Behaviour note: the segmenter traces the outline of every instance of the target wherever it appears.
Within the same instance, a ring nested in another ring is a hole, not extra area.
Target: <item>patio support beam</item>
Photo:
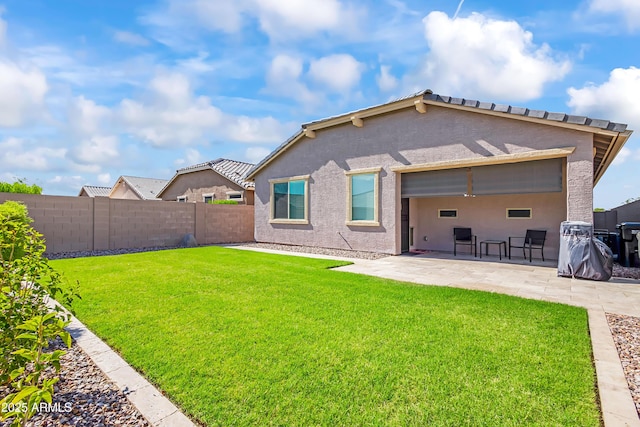
[[[576,147],[564,147],[549,149],[528,151],[519,153],[499,155],[487,157],[477,157],[461,159],[441,161],[421,164],[394,166],[390,167],[390,171],[403,173],[460,168],[478,166],[513,163],[567,157],[575,151]]]

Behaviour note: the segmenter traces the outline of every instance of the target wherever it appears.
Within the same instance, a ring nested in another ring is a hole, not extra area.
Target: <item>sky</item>
[[[21,179],[44,188],[43,194],[77,195],[83,185],[112,186],[121,174],[169,180],[178,168],[221,157],[257,163],[307,122],[385,102],[427,88],[438,94],[595,117],[623,123],[636,131],[594,190],[594,207],[612,208],[640,194],[640,0],[538,0],[534,1],[490,0],[156,0],[0,0],[0,182]]]

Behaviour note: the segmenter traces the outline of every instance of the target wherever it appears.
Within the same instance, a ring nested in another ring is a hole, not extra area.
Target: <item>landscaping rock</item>
[[[640,318],[636,317],[606,313],[606,316],[622,365],[625,376],[637,411],[640,417]]]
[[[139,426],[151,426],[148,422],[130,402],[122,391],[112,383],[75,342],[69,350],[60,340],[56,340],[48,351],[60,349],[68,352],[61,359],[61,370],[59,374],[60,380],[54,386],[55,391],[50,412],[45,411],[37,413],[26,425],[31,427],[52,426],[76,426],[80,427],[105,426],[112,426],[116,425],[128,427]],[[0,396],[4,396],[11,391],[7,388],[0,387]],[[0,427],[8,427],[10,422],[0,422]]]

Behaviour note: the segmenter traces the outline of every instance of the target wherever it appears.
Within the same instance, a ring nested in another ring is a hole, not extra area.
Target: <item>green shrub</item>
[[[20,203],[9,201],[0,205],[0,264],[2,268],[0,279],[0,386],[10,386],[14,390],[0,400],[0,420],[12,419],[12,425],[22,425],[35,413],[40,402],[51,403],[54,384],[58,381],[57,377],[45,378],[43,374],[49,365],[58,372],[60,368],[60,357],[66,352],[58,350],[46,353],[50,340],[59,337],[70,347],[72,337],[64,330],[71,318],[65,310],[57,306],[52,308],[48,304],[51,297],[69,305],[77,295],[74,291],[64,291],[61,287],[60,275],[51,267],[44,255],[46,247],[42,235],[31,227],[26,207]]]
[[[0,182],[0,192],[9,193],[35,194],[42,194],[42,188],[35,184],[29,185],[23,180],[21,179],[14,183]]]
[[[223,204],[232,205],[237,205],[238,203],[238,201],[234,200],[225,200],[222,199],[218,200],[213,200],[208,203],[212,204],[221,205]]]
[[[28,215],[27,209],[25,205],[21,203],[13,201],[8,201],[0,205],[0,255],[3,260],[22,258],[24,251],[24,244],[26,240],[26,235],[28,227],[32,220]]]

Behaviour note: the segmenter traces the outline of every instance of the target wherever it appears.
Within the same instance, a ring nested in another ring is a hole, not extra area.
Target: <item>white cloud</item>
[[[300,81],[303,71],[303,59],[285,54],[279,54],[274,57],[269,67],[266,78],[267,84],[266,91],[272,94],[295,99],[302,103],[310,102],[314,102],[315,98],[306,85]]]
[[[589,12],[617,14],[622,16],[625,20],[629,30],[634,30],[640,28],[640,2],[637,0],[590,0],[589,7]]]
[[[120,120],[127,132],[155,146],[165,146],[186,145],[207,140],[208,134],[222,124],[223,114],[218,108],[211,105],[209,98],[202,96],[195,96],[190,83],[186,76],[176,73],[166,73],[157,76],[150,82],[147,95],[143,101],[125,99],[121,102],[117,113]]]
[[[256,164],[268,155],[272,151],[264,147],[250,147],[245,150],[245,157],[247,162]]]
[[[174,162],[175,166],[181,167],[203,163],[204,159],[201,153],[197,150],[193,148],[187,148],[185,151],[184,158],[178,159]]]
[[[394,90],[398,85],[398,79],[391,74],[391,67],[383,64],[380,68],[380,73],[376,77],[376,81],[379,89],[383,92],[388,92]]]
[[[284,134],[283,125],[271,117],[255,117],[237,116],[223,112],[220,108],[213,105],[210,98],[196,95],[190,81],[185,75],[178,73],[162,73],[150,81],[146,95],[140,100],[124,99],[118,107],[116,114],[120,123],[128,133],[156,147],[171,147],[183,145],[206,144],[215,139],[236,142],[272,142],[281,140]]]
[[[200,0],[187,1],[183,0],[175,0],[170,2],[170,7],[186,15],[195,17],[197,22],[207,29],[212,30],[218,30],[231,33],[241,30],[242,25],[242,13],[248,6],[248,2],[240,0],[216,0],[214,1]]]
[[[310,35],[326,31],[336,32],[342,34],[352,32],[353,27],[357,27],[359,20],[359,11],[351,7],[346,6],[337,0],[289,0],[285,1],[279,0],[255,0],[261,28],[273,39],[293,38],[302,35]]]
[[[612,165],[619,165],[623,163],[632,155],[632,151],[626,147],[623,147],[618,153],[612,163]]]
[[[556,59],[548,45],[543,44],[539,46],[533,43],[533,34],[524,30],[516,21],[504,21],[488,18],[478,13],[473,13],[469,17],[452,19],[442,12],[430,12],[423,20],[425,38],[428,44],[430,51],[425,62],[415,74],[408,76],[407,81],[412,90],[423,89],[427,86],[437,92],[444,94],[503,100],[525,101],[541,97],[545,84],[562,79],[570,69],[570,61]]]
[[[98,105],[93,101],[85,98],[84,96],[80,96],[73,99],[70,105],[67,113],[68,119],[68,125],[73,134],[81,136],[93,136],[99,133],[102,133],[104,128],[109,125],[112,114],[111,110],[106,107]]]
[[[142,22],[160,28],[163,33],[161,37],[163,42],[171,42],[172,32],[183,30],[194,32],[194,26],[210,31],[219,31],[229,33],[236,33],[242,30],[245,23],[253,19],[257,20],[261,28],[272,40],[295,39],[325,32],[330,32],[343,35],[356,33],[363,12],[359,9],[346,5],[338,0],[248,0],[168,0],[161,9],[155,11],[142,18]]]
[[[620,68],[612,70],[607,81],[599,85],[590,83],[579,89],[572,87],[566,90],[570,97],[568,104],[574,113],[626,123],[634,129],[640,129],[640,104],[638,104],[636,94],[640,93],[640,68],[632,67],[626,69]]]
[[[636,130],[640,129],[640,106],[637,102],[636,94],[640,93],[640,68],[631,67],[626,69],[620,68],[612,70],[607,81],[599,85],[590,83],[579,89],[572,87],[566,91],[571,99],[567,102],[573,113],[592,117],[605,119],[628,124],[630,129]],[[634,152],[626,147],[623,148],[616,157],[614,164],[621,164],[632,157],[640,160],[640,150]]]
[[[225,131],[229,139],[240,142],[249,143],[258,143],[263,142],[270,143],[283,141],[287,132],[292,126],[284,124],[272,117],[256,118],[243,116],[237,117],[228,117]]]
[[[4,7],[0,6],[0,48],[4,45],[6,38],[7,25],[6,21],[2,19],[2,15],[5,11]]]
[[[334,54],[311,61],[308,74],[310,78],[332,90],[338,92],[348,91],[359,83],[361,75],[365,67],[352,56],[348,54]]]
[[[65,192],[77,195],[82,186],[86,184],[86,180],[82,176],[76,175],[57,175],[47,180],[47,188],[55,190],[53,192],[49,191],[46,193],[51,194],[60,194],[61,192]]]
[[[97,180],[99,184],[106,186],[110,186],[111,183],[112,185],[112,181],[111,174],[109,173],[102,173],[97,176]]]
[[[111,136],[97,135],[83,140],[69,151],[69,155],[72,160],[82,165],[91,166],[96,166],[110,162],[119,157],[119,148],[118,150],[119,141],[117,137]]]
[[[19,170],[44,172],[54,169],[55,165],[51,163],[51,160],[62,159],[66,153],[66,149],[60,148],[52,148],[44,146],[33,146],[34,144],[19,138],[10,137],[0,143],[0,164],[3,170]]]
[[[44,99],[48,89],[47,81],[45,76],[39,69],[19,66],[11,61],[0,59],[0,126],[11,127],[21,126],[42,114],[42,110],[44,103]]]
[[[150,44],[149,40],[142,36],[138,34],[126,31],[116,30],[113,35],[114,40],[120,43],[126,44],[134,46],[147,46]]]

